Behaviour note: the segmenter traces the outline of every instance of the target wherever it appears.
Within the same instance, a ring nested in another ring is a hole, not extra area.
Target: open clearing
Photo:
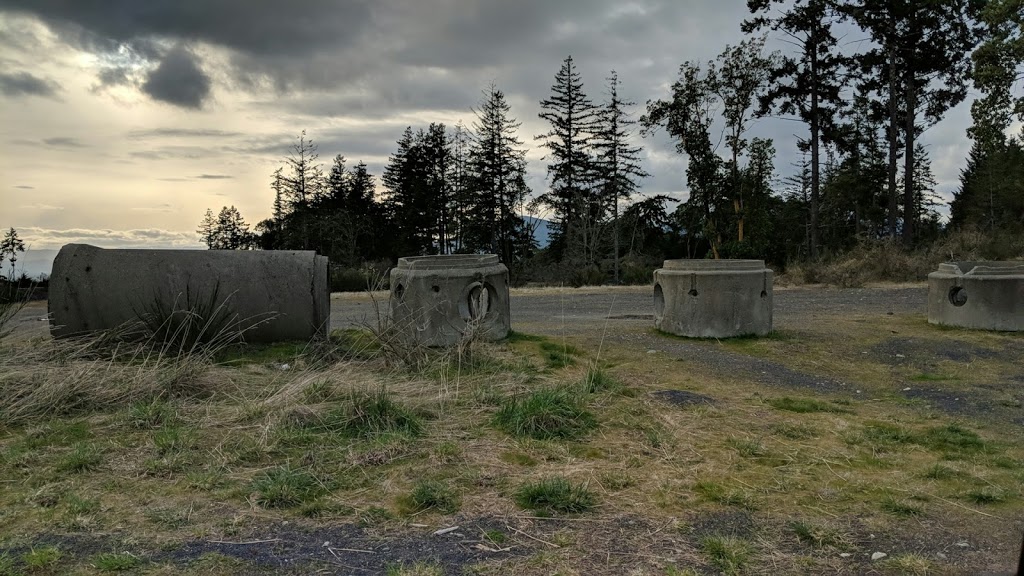
[[[775,332],[765,339],[687,340],[654,332],[649,287],[513,290],[513,337],[498,344],[470,343],[456,351],[421,354],[374,336],[375,307],[369,294],[333,296],[333,336],[327,343],[232,347],[209,359],[108,359],[95,350],[74,351],[45,337],[45,303],[22,310],[16,334],[0,346],[0,574],[224,574],[291,573],[424,575],[451,574],[1009,574],[1015,569],[1024,524],[1024,335],[948,329],[926,323],[923,286],[775,289]],[[41,412],[27,390],[60,399]]]

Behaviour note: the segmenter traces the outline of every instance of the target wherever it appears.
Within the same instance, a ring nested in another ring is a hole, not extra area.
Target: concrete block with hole
[[[939,264],[938,270],[928,275],[928,319],[929,323],[969,328],[1002,331],[1024,331],[1024,261],[962,261]]]
[[[496,255],[439,255],[400,258],[390,277],[390,316],[392,325],[400,335],[411,342],[427,346],[445,347],[455,345],[468,335],[491,341],[506,338],[511,330],[508,279],[508,271],[505,265],[500,263]]]
[[[245,329],[243,336],[246,341],[306,340],[318,335],[326,335],[329,329],[330,301],[327,258],[308,251],[157,250],[135,249],[105,249],[83,244],[68,244],[61,248],[54,261],[50,282],[48,303],[53,337],[62,337],[118,328],[129,322],[145,318],[150,323],[161,318],[180,321],[190,312],[207,317],[209,330]]]
[[[662,268],[654,272],[655,325],[658,330],[681,336],[701,338],[724,338],[749,335],[767,335],[772,329],[772,306],[773,272],[760,260],[682,260],[665,260]]]

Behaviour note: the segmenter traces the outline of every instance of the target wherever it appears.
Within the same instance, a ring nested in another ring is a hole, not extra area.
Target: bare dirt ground
[[[623,466],[593,474],[607,504],[600,517],[541,518],[471,505],[430,528],[413,523],[384,531],[351,524],[261,518],[226,538],[170,543],[149,555],[160,573],[296,573],[383,574],[389,566],[429,559],[440,571],[394,571],[387,574],[686,574],[745,573],[768,574],[1013,574],[1024,526],[1021,485],[1007,487],[1001,478],[1024,479],[1024,460],[992,453],[950,464],[912,440],[862,436],[889,433],[888,425],[919,429],[951,421],[1018,448],[1024,431],[1024,336],[940,328],[927,324],[923,283],[838,290],[821,287],[777,288],[774,293],[774,334],[767,338],[718,341],[677,338],[654,332],[650,287],[549,288],[512,290],[511,312],[514,331],[580,348],[639,394],[645,413],[609,412],[631,426],[626,433],[679,437],[668,449],[651,440],[641,455],[620,454],[616,423],[590,445],[603,455],[592,457],[530,444],[504,445],[504,455],[530,454],[548,469],[583,473],[596,462]],[[386,305],[387,294],[332,294],[332,329],[373,328]],[[51,544],[80,554],[131,548],[122,532],[88,534],[41,533],[12,549],[18,555],[30,546]],[[735,538],[758,545],[758,561],[734,572],[710,562],[700,551],[706,537]],[[981,483],[999,480],[1002,500],[990,506],[951,496],[960,479],[936,479],[948,472]],[[836,413],[778,415],[763,403],[784,396],[819,398],[840,407]],[[737,504],[731,494],[707,510],[691,494],[696,480],[718,479],[759,505]],[[812,544],[791,534],[793,518],[809,518],[841,534],[842,544]],[[33,303],[18,315],[18,336],[45,335],[45,303]],[[483,491],[500,484],[508,465],[494,466],[494,455],[479,454],[481,473],[474,481]],[[673,462],[673,473],[688,477],[646,479],[643,473],[661,474],[651,462]],[[504,531],[510,538],[507,552],[480,536],[491,530]],[[632,475],[632,460],[643,463],[628,487],[616,488],[617,475]],[[711,452],[738,451],[720,468]],[[889,565],[870,559],[879,550],[900,561]],[[816,426],[836,429],[815,445]],[[730,437],[702,435],[702,422]],[[433,536],[434,528],[457,525],[460,530]],[[803,497],[804,481],[815,487],[810,498]],[[675,565],[695,567],[693,573],[675,569]],[[472,428],[469,443],[482,442]],[[935,478],[923,475],[934,462]]]

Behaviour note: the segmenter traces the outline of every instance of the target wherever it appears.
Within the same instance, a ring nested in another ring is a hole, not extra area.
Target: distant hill
[[[544,248],[548,246],[551,241],[550,237],[551,233],[551,222],[543,219],[536,218],[529,216],[524,216],[523,218],[527,225],[534,229],[534,233],[533,235],[540,248]]]

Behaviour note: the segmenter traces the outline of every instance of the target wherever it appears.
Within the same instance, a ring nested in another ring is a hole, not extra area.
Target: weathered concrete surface
[[[400,258],[397,267],[392,269],[390,277],[391,296],[390,310],[392,325],[404,336],[415,342],[428,346],[450,346],[456,344],[471,328],[477,336],[490,340],[499,340],[507,336],[511,327],[507,268],[499,262],[497,255],[442,255]]]
[[[114,328],[152,311],[155,307],[180,309],[224,304],[224,309],[246,327],[253,326],[243,334],[246,341],[304,340],[329,331],[330,307],[327,259],[309,251],[134,250],[128,249],[104,249],[82,244],[68,244],[61,249],[55,259],[50,280],[49,308],[52,336],[60,337]]]
[[[929,274],[928,319],[929,323],[980,329],[1006,331],[1024,331],[1024,261],[978,261],[974,262],[952,262],[940,264],[938,270]]]
[[[655,326],[660,330],[681,336],[694,337],[723,338],[747,335],[766,335],[772,330],[772,298],[773,272],[760,260],[665,260],[663,268],[654,271]]]

